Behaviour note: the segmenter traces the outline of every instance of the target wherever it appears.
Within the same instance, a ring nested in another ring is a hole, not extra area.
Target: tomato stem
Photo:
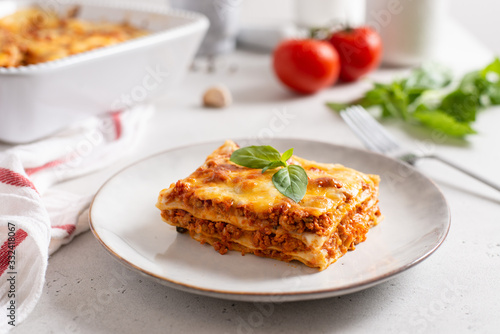
[[[343,32],[344,31],[348,33],[352,33],[355,29],[349,25],[347,25],[343,28]]]
[[[311,39],[324,40],[328,39],[330,35],[330,31],[328,28],[324,27],[316,27],[314,28],[310,28],[309,31],[309,36]]]

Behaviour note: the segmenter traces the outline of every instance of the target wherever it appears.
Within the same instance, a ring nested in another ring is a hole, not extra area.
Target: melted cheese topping
[[[264,173],[259,169],[252,169],[236,165],[229,160],[230,156],[238,147],[233,141],[227,141],[211,154],[200,168],[183,181],[185,185],[194,190],[194,196],[202,200],[211,200],[226,201],[238,206],[245,205],[251,208],[255,212],[266,212],[280,205],[284,205],[292,209],[305,211],[310,215],[317,217],[324,213],[331,212],[336,216],[342,216],[349,209],[341,205],[349,198],[358,198],[365,188],[375,189],[378,184],[378,176],[364,174],[338,164],[324,164],[310,161],[294,156],[288,162],[302,166],[306,171],[309,180],[306,194],[299,204],[281,194],[272,183],[272,177],[277,170],[269,170]],[[167,198],[168,190],[165,190],[163,204],[170,208]],[[170,190],[176,185],[172,185]]]

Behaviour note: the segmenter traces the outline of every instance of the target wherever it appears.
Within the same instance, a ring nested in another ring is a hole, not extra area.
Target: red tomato
[[[301,93],[309,94],[330,86],[334,84],[338,78],[340,70],[340,62],[338,53],[330,43],[323,41],[311,39],[305,39],[301,40],[287,40],[279,44],[275,50],[273,56],[273,67],[276,74],[283,84],[295,91]]]
[[[337,50],[340,56],[341,62],[340,80],[344,81],[354,81],[377,68],[380,63],[382,51],[382,41],[378,33],[369,27],[361,27],[353,29],[348,29],[334,33],[329,40]]]

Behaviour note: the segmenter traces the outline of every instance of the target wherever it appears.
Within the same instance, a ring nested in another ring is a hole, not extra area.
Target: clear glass
[[[369,0],[367,8],[367,24],[378,30],[381,35],[384,47],[383,62],[390,65],[407,66],[417,65],[425,61],[434,60],[439,53],[442,44],[444,26],[448,18],[448,0],[416,0],[410,1],[388,0]]]
[[[358,26],[364,24],[365,16],[366,0],[296,0],[295,2],[296,22],[298,26],[305,28],[315,28],[328,27],[340,24],[346,24],[350,26]]]
[[[236,39],[236,35],[238,31],[238,20],[240,8],[243,0],[169,0],[171,7],[202,13],[210,20],[210,26],[206,35],[198,51],[198,55],[205,56],[211,56],[232,51],[235,47]]]

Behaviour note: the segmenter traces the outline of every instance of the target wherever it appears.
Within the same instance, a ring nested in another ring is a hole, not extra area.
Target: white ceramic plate
[[[167,286],[194,293],[228,299],[251,301],[289,301],[322,298],[354,292],[380,283],[418,263],[435,251],[446,237],[450,223],[450,215],[446,201],[439,189],[427,178],[412,167],[384,156],[361,150],[320,142],[296,139],[275,139],[266,143],[274,146],[282,152],[294,146],[296,155],[321,162],[340,163],[367,173],[379,174],[382,180],[380,190],[380,207],[385,220],[369,231],[366,241],[358,245],[356,250],[348,253],[327,269],[321,272],[298,263],[289,263],[232,252],[222,256],[209,245],[202,245],[185,234],[178,234],[174,228],[163,222],[155,205],[159,191],[194,171],[221,142],[206,143],[173,149],[140,161],[124,169],[104,184],[95,197],[90,210],[91,229],[103,246],[122,263],[160,281]],[[248,140],[239,140],[241,147],[250,144]]]

